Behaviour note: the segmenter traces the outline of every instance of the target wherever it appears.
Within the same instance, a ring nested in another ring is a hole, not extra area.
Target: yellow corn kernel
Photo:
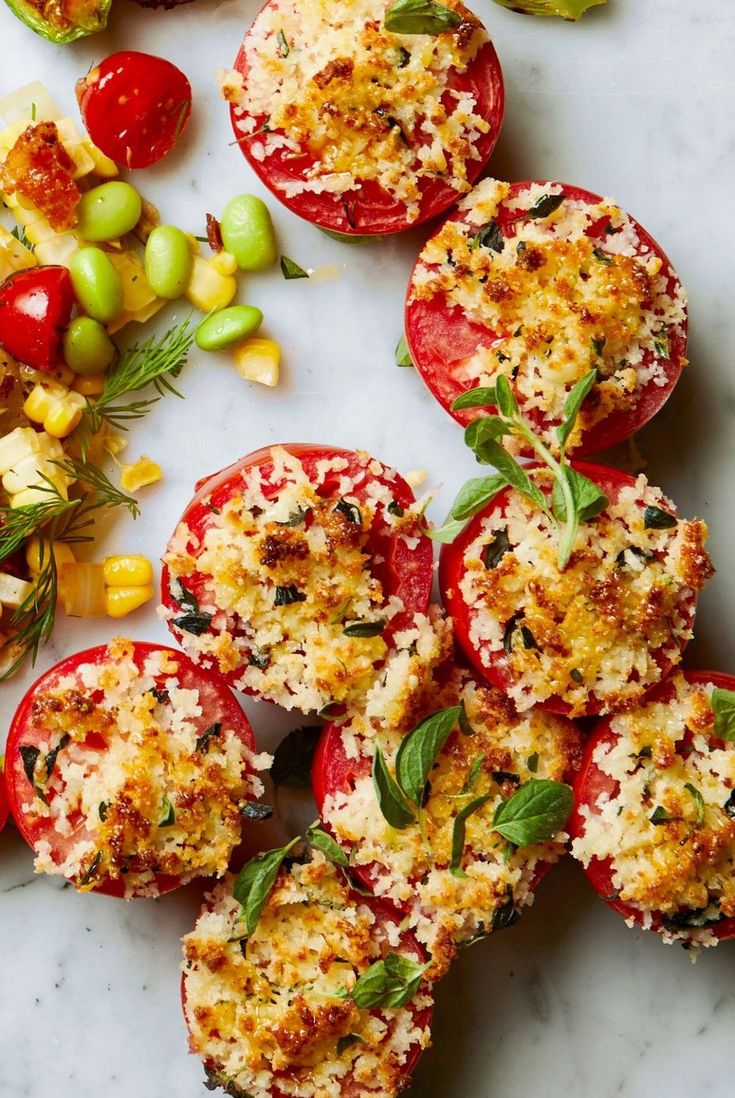
[[[135,492],[139,489],[155,483],[162,479],[163,473],[160,465],[146,456],[142,456],[137,462],[127,465],[123,465],[120,479],[120,483],[123,490],[129,492]]]
[[[112,178],[118,175],[118,168],[114,161],[108,157],[92,142],[87,138],[83,138],[83,144],[94,164],[94,173],[97,175],[107,179]]]
[[[0,438],[0,475],[4,474],[16,467],[18,463],[33,454],[40,455],[49,458],[63,458],[63,450],[60,444],[43,433],[40,433],[29,427],[17,427],[12,431]]]
[[[12,609],[18,609],[32,593],[33,585],[11,574],[0,571],[0,605]]]
[[[105,558],[103,566],[105,584],[110,588],[126,588],[148,586],[152,584],[153,578],[153,567],[149,559],[142,555],[130,554],[132,555],[118,555]]]
[[[80,375],[76,376],[71,386],[74,391],[86,397],[99,395],[104,391],[105,383],[105,373],[96,373],[98,374]]]
[[[234,348],[235,365],[241,377],[246,380],[253,381],[269,386],[275,386],[279,383],[280,371],[280,347],[275,341],[265,338],[256,337],[245,340]]]
[[[26,416],[34,422],[42,423],[51,410],[54,404],[54,396],[50,387],[45,387],[39,383],[30,392],[24,404],[23,409]]]
[[[68,389],[64,386],[51,383],[37,383],[30,392],[24,404],[23,409],[28,418],[35,422],[42,423],[47,434],[58,439],[67,437],[78,424],[86,404],[84,397]]]
[[[214,254],[209,261],[212,267],[220,274],[225,276],[232,275],[237,271],[237,261],[231,253],[224,251]]]
[[[67,437],[77,426],[81,418],[83,410],[86,406],[86,400],[79,394],[70,392],[68,397],[77,397],[78,400],[65,399],[64,401],[59,401],[45,418],[43,422],[44,430],[51,436],[59,439]]]
[[[32,573],[37,574],[41,571],[42,562],[48,561],[49,553],[52,553],[58,570],[64,565],[76,562],[74,554],[70,546],[64,542],[43,540],[43,555],[41,551],[42,544],[39,536],[33,536],[27,544],[25,556],[28,567]]]
[[[196,255],[193,262],[191,278],[184,294],[195,307],[206,313],[223,308],[230,304],[237,290],[237,283],[235,278],[230,275],[222,275],[213,265],[212,260],[207,261]]]
[[[115,587],[108,587],[105,592],[105,608],[107,616],[114,618],[121,618],[137,609],[153,598],[154,590],[152,584],[145,586]]]
[[[81,617],[100,617],[106,614],[106,594],[103,565],[92,562],[71,562],[63,564],[59,569],[58,588],[59,597],[63,604],[65,613],[70,616]]]

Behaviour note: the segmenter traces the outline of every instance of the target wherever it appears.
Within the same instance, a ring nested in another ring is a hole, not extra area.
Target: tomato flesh
[[[191,113],[192,93],[189,81],[182,71],[166,59],[137,51],[123,51],[110,55],[77,83],[77,95],[84,124],[93,142],[116,163],[130,169],[145,168],[157,162],[170,152],[184,130]]]
[[[604,718],[595,725],[586,744],[580,769],[574,784],[574,807],[567,829],[572,839],[583,837],[585,830],[585,816],[581,810],[597,815],[596,806],[601,796],[615,797],[619,790],[619,783],[599,768],[592,758],[600,744],[614,744],[618,737],[611,727],[611,718]],[[644,926],[644,913],[635,905],[616,898],[617,892],[613,880],[613,867],[611,859],[592,858],[584,870],[593,887],[609,906],[639,926]],[[735,676],[715,672],[683,670],[682,674],[687,682],[712,685],[735,692]],[[735,938],[735,917],[730,917],[705,928],[720,940]],[[664,682],[656,686],[649,694],[647,700],[665,700],[669,683]],[[663,914],[655,910],[651,915],[652,921],[650,929],[660,933],[664,931]]]
[[[82,664],[100,664],[108,658],[108,648],[103,645],[80,652],[61,661],[41,676],[30,688],[21,701],[10,726],[5,757],[5,776],[9,806],[18,830],[32,849],[41,841],[50,843],[52,859],[59,865],[64,862],[73,844],[90,834],[82,818],[69,821],[74,829],[71,836],[62,836],[48,819],[29,820],[27,810],[34,802],[34,794],[24,770],[20,746],[38,746],[45,734],[43,726],[34,723],[32,713],[34,702],[38,695],[53,688],[63,676],[74,675]],[[226,686],[193,665],[184,654],[168,647],[144,642],[135,642],[133,660],[141,670],[147,657],[156,652],[165,652],[176,658],[179,668],[175,676],[181,688],[198,690],[202,714],[195,719],[202,732],[218,720],[225,722],[250,751],[255,751],[255,741],[248,719],[234,696]],[[101,880],[92,891],[120,898],[125,896],[125,881],[119,878]],[[155,875],[156,894],[161,895],[176,888],[182,882],[178,876],[160,873]],[[106,740],[92,733],[86,744],[107,750]],[[146,895],[152,894],[147,886]],[[162,679],[173,677],[165,674]]]
[[[463,426],[481,415],[497,411],[492,407],[452,410],[451,405],[462,393],[475,387],[476,382],[469,383],[463,373],[465,363],[479,348],[501,346],[503,338],[472,320],[458,307],[449,305],[438,295],[426,300],[411,301],[414,278],[413,274],[408,287],[405,312],[405,334],[411,358],[427,386],[441,405]],[[686,318],[681,326],[669,328],[669,353],[661,362],[666,382],[660,386],[653,378],[640,387],[632,407],[610,414],[586,430],[574,452],[580,456],[599,452],[628,437],[643,426],[659,411],[673,391],[686,362],[687,326]],[[659,258],[671,290],[678,285],[678,279],[662,247],[631,217],[643,249]],[[596,204],[602,201],[600,196],[578,187],[561,184],[565,195],[574,200]],[[514,218],[501,206],[497,222],[507,240],[514,235]],[[512,184],[506,203],[532,186],[532,182],[525,181]],[[604,225],[597,224],[590,227],[587,235],[592,239],[604,239]],[[549,426],[534,408],[528,411],[528,418],[539,427]],[[467,223],[465,214],[458,209],[447,220]]]
[[[0,288],[0,343],[11,356],[24,364],[43,371],[52,371],[63,364],[62,346],[63,334],[69,322],[75,302],[75,297],[69,272],[64,266],[48,265],[20,271],[7,278]]]
[[[485,518],[495,513],[501,515],[511,489],[505,489],[494,498],[490,504],[473,517],[453,543],[442,546],[439,569],[439,584],[443,602],[453,621],[456,639],[466,658],[478,674],[506,694],[513,683],[504,653],[488,652],[489,664],[484,663],[481,652],[471,640],[471,613],[460,592],[460,584],[465,573],[464,554],[468,547],[475,539]],[[597,484],[612,502],[623,488],[636,485],[634,478],[612,467],[576,461],[571,463],[576,470]],[[561,698],[553,696],[538,703],[540,708],[561,715],[570,715],[570,706]],[[667,677],[673,666],[672,660],[658,651],[652,654],[659,668],[661,680]],[[584,716],[597,716],[603,703],[591,692]],[[696,595],[681,608],[690,623],[693,619],[696,603]],[[684,640],[681,645],[682,651],[685,646]]]

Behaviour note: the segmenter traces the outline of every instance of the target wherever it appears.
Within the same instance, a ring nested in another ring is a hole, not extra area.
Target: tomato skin
[[[11,356],[24,364],[43,371],[52,371],[63,364],[62,346],[63,334],[70,320],[75,298],[69,271],[64,266],[48,265],[20,271],[8,277],[0,288],[0,343]]]
[[[3,767],[0,767],[0,833],[2,832],[7,822],[9,814],[9,808],[7,791],[6,786],[6,780]]]
[[[484,518],[496,511],[501,512],[510,490],[505,488],[490,504],[472,518],[454,542],[442,546],[439,567],[439,585],[443,603],[453,621],[457,643],[473,668],[480,676],[506,694],[511,684],[511,677],[500,654],[492,653],[490,667],[484,663],[479,652],[470,639],[470,614],[458,588],[464,574],[463,558],[464,552],[477,535]],[[611,500],[615,499],[622,488],[635,485],[635,478],[612,467],[586,462],[572,461],[572,466],[599,486]],[[561,715],[570,716],[570,706],[559,697],[551,697],[538,703],[539,708]],[[584,714],[576,716],[598,716],[603,704],[592,694]],[[671,660],[656,652],[655,655],[663,680],[673,668]],[[696,595],[686,609],[691,621],[694,616],[696,601]]]
[[[438,296],[426,301],[411,301],[414,274],[412,273],[407,292],[405,308],[405,335],[411,357],[425,383],[440,404],[459,423],[465,426],[478,416],[497,411],[494,407],[452,410],[451,405],[462,393],[476,386],[456,376],[465,359],[481,346],[488,347],[500,342],[483,326],[472,321],[457,308],[449,309]],[[686,363],[688,322],[685,317],[681,329],[669,329],[670,356],[662,363],[667,383],[658,386],[652,379],[642,387],[633,407],[610,415],[584,432],[573,453],[578,456],[594,454],[624,440],[645,425],[661,409],[673,390]],[[640,224],[631,217],[643,247],[660,258],[669,278],[670,288],[679,283],[673,266],[661,247]],[[602,201],[601,197],[585,189],[567,184],[559,184],[568,198],[595,204]],[[523,181],[512,184],[507,202],[537,182],[543,185],[543,181]],[[506,211],[500,211],[499,224],[505,235],[513,234],[513,221]],[[456,210],[447,221],[464,221],[463,211]],[[604,233],[593,230],[588,234],[593,238]]]
[[[77,84],[77,96],[84,124],[93,142],[116,163],[131,169],[144,168],[156,163],[171,151],[187,124],[191,113],[192,97],[191,85],[182,71],[166,59],[137,51],[122,51],[111,55],[90,70]]]
[[[30,825],[24,808],[32,803],[33,799],[19,750],[20,743],[33,743],[33,730],[29,731],[32,707],[37,694],[53,685],[60,676],[74,673],[81,664],[105,662],[108,652],[107,645],[100,645],[66,657],[39,677],[23,697],[10,725],[5,756],[5,781],[10,811],[21,835],[32,849],[40,838],[51,843],[53,853],[59,854],[62,862],[69,840],[60,836],[46,820]],[[208,718],[216,704],[217,714],[225,712],[225,719],[250,751],[256,751],[255,739],[247,717],[234,696],[223,684],[192,664],[184,654],[167,646],[145,642],[134,642],[134,662],[141,669],[146,658],[153,653],[163,651],[176,658],[179,668],[176,677],[182,684],[199,689],[203,712],[201,719],[203,728],[212,723]],[[121,879],[114,880],[104,879],[91,891],[119,898],[125,898],[125,882]],[[177,875],[157,874],[154,881],[159,896],[179,887],[181,880]]]
[[[387,640],[397,631],[409,624],[415,613],[425,613],[428,608],[433,578],[433,549],[430,539],[423,537],[418,547],[409,550],[404,541],[385,534],[371,535],[369,544],[372,552],[384,556],[384,564],[373,569],[380,580],[387,596],[396,595],[404,601],[405,611],[395,617],[383,634]],[[201,535],[212,513],[212,506],[220,508],[239,491],[243,473],[258,466],[265,482],[272,468],[271,445],[259,449],[215,473],[200,479],[195,486],[195,495],[185,509],[178,523],[186,522],[192,532]],[[349,475],[358,469],[364,471],[354,452],[334,446],[305,443],[281,444],[288,453],[299,458],[307,473],[315,470],[318,462],[342,456],[351,464],[333,478],[333,484],[325,480],[321,494],[329,499],[331,487],[336,492],[338,476]],[[416,501],[413,492],[403,478],[397,475],[389,484],[397,502],[406,508]],[[171,579],[169,570],[164,563],[161,572],[161,597],[167,609],[179,614],[180,608],[173,598],[170,589]],[[233,682],[242,673],[240,668],[224,678]],[[199,594],[196,574],[192,586],[195,594]]]
[[[405,204],[395,199],[376,182],[370,179],[360,185],[358,199],[352,191],[343,196],[325,193],[304,192],[290,197],[285,190],[287,183],[302,179],[315,160],[308,155],[292,156],[278,151],[261,161],[252,155],[250,142],[244,139],[236,124],[244,115],[232,104],[230,111],[232,124],[239,148],[264,185],[292,212],[318,227],[348,236],[383,235],[404,231],[437,216],[454,205],[459,196],[457,191],[437,178],[422,181],[419,216],[411,222],[407,220]],[[467,180],[473,184],[482,173],[496,144],[503,121],[505,98],[502,70],[494,46],[488,40],[463,73],[454,73],[448,88],[461,92],[471,92],[476,96],[477,110],[490,124],[489,132],[476,141],[478,159],[467,162]],[[248,70],[245,48],[247,33],[233,67],[246,77]],[[266,120],[257,116],[255,129],[259,129]]]
[[[617,782],[597,767],[593,760],[593,754],[601,743],[614,743],[617,738],[611,727],[611,717],[602,718],[594,727],[586,743],[580,769],[574,784],[574,808],[567,827],[572,840],[582,837],[585,831],[585,819],[582,813],[582,807],[591,811],[602,793],[616,795],[619,787]],[[584,870],[592,886],[608,905],[629,920],[642,927],[644,923],[644,915],[636,905],[612,898],[616,891],[613,880],[611,859],[593,858]],[[682,674],[688,683],[709,684],[735,692],[735,676],[718,672],[683,670]],[[719,940],[735,939],[735,916],[706,928]],[[654,687],[647,696],[646,701],[657,701],[666,699],[669,683],[663,682]],[[651,930],[661,934],[664,930],[661,912],[652,912]]]

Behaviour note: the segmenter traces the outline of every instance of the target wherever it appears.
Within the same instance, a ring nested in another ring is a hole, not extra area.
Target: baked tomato
[[[573,468],[596,484],[606,495],[609,503],[599,515],[580,524],[567,567],[558,570],[559,530],[538,507],[514,490],[506,488],[473,517],[454,542],[442,548],[439,573],[440,591],[455,627],[457,641],[477,672],[511,697],[522,712],[534,704],[575,717],[610,712],[640,700],[645,691],[663,679],[678,662],[692,632],[697,592],[714,571],[704,547],[707,531],[702,521],[679,519],[671,502],[641,476],[636,479],[611,467],[575,462]],[[530,466],[535,484],[549,496],[552,482],[546,469]]]
[[[254,741],[249,722],[231,691],[199,670],[180,652],[158,645],[117,639],[108,646],[95,647],[64,659],[40,677],[21,702],[11,724],[6,751],[6,777],[11,810],[20,832],[36,853],[36,871],[66,876],[79,890],[92,890],[123,898],[160,895],[197,876],[222,875],[241,836],[241,809],[263,789],[255,773]]]
[[[684,670],[654,689],[640,706],[600,721],[590,734],[575,787],[575,808],[569,824],[573,855],[581,861],[595,890],[629,922],[661,933],[668,941],[682,941],[688,945],[712,945],[735,934],[735,742],[721,739],[719,709],[731,713],[735,697],[735,676],[714,672]]]
[[[193,932],[184,938],[183,1006],[192,1050],[203,1060],[210,1090],[221,1086],[229,1095],[268,1094],[275,1098],[304,1098],[318,1094],[339,1094],[340,1098],[391,1098],[405,1087],[423,1048],[429,1044],[432,994],[420,968],[426,957],[413,935],[400,926],[402,915],[387,903],[356,894],[340,872],[316,851],[311,861],[282,867],[249,936],[240,903],[234,898],[235,878],[227,878],[208,898]],[[382,1005],[390,981],[395,1005]],[[372,969],[371,988],[355,982]]]
[[[9,814],[9,809],[4,770],[4,760],[0,759],[0,833],[3,830],[7,822]]]
[[[225,75],[221,94],[231,102],[231,117],[238,145],[260,179],[291,211],[323,229],[345,235],[382,235],[407,229],[447,210],[481,173],[496,143],[503,117],[504,95],[501,69],[495,50],[479,19],[458,0],[448,0],[442,8],[444,25],[422,34],[416,20],[437,18],[430,13],[414,16],[413,29],[408,31],[388,0],[349,1],[336,7],[318,0],[269,0],[246,34],[232,72]]]
[[[348,723],[327,725],[319,743],[313,766],[313,792],[324,824],[349,855],[350,870],[368,888],[395,904],[431,958],[430,978],[444,976],[459,947],[516,922],[523,907],[533,902],[533,891],[549,868],[567,852],[563,819],[542,837],[511,845],[495,827],[497,813],[514,795],[524,799],[537,783],[568,783],[575,776],[581,753],[580,732],[570,720],[538,709],[519,715],[509,700],[495,688],[476,682],[467,671],[457,667],[437,669],[430,704],[417,728],[390,720],[388,706],[378,711],[373,698],[370,716],[354,716]],[[403,827],[387,827],[371,773],[378,746],[392,772],[399,748],[445,719],[451,732],[434,760],[420,812]]]
[[[463,425],[492,406],[492,388],[501,374],[510,382],[521,409],[548,446],[558,447],[556,433],[570,389],[594,367],[599,378],[584,404],[566,450],[580,454],[597,452],[627,437],[651,419],[669,397],[686,362],[687,328],[685,295],[673,267],[658,244],[634,219],[610,201],[578,187],[548,182],[505,183],[486,178],[425,244],[409,282],[405,318],[406,341],[414,364],[437,400]]]
[[[286,707],[309,711],[362,696],[377,676],[396,638],[428,610],[433,568],[431,542],[422,532],[420,515],[411,489],[397,473],[363,453],[305,443],[261,449],[200,483],[170,540],[164,559],[162,590],[168,624],[194,661],[217,671],[238,688]]]

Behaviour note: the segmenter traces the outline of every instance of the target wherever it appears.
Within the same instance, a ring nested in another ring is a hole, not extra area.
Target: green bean
[[[112,181],[93,188],[82,195],[77,207],[77,230],[84,241],[99,242],[115,240],[132,230],[140,219],[142,210],[142,200],[136,189],[125,181]]]
[[[269,210],[261,199],[252,195],[241,195],[235,197],[228,202],[221,216],[221,229],[222,239],[226,250],[234,255],[240,268],[247,271],[262,271],[273,265],[278,255],[278,247]]]
[[[199,326],[195,334],[195,340],[198,347],[206,351],[215,351],[228,348],[245,339],[257,331],[264,320],[262,312],[256,307],[244,305],[235,305],[220,310],[207,317]]]
[[[146,244],[145,253],[145,267],[147,279],[151,287],[158,296],[167,299],[173,299],[181,296],[185,291],[190,279],[193,263],[193,257],[188,238],[182,230],[172,225],[163,225],[155,228],[151,233]]]
[[[63,352],[66,363],[75,373],[83,375],[103,372],[110,366],[115,357],[116,349],[103,325],[88,316],[77,316],[67,327],[63,341]]]
[[[97,247],[84,247],[77,250],[72,256],[70,262],[70,272],[76,297],[83,311],[90,317],[105,324],[117,318],[123,309],[123,289],[121,280],[108,255]]]

